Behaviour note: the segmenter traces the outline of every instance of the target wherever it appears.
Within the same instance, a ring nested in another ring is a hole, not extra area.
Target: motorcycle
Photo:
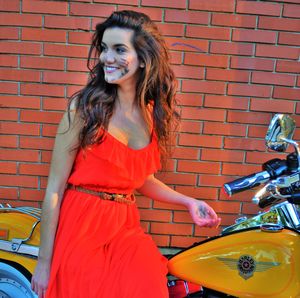
[[[216,298],[227,297],[268,298],[293,298],[300,297],[300,150],[298,144],[292,138],[295,128],[295,122],[287,115],[277,114],[273,118],[269,126],[266,138],[266,147],[278,152],[285,152],[289,144],[293,145],[295,151],[287,155],[286,159],[273,159],[263,164],[262,171],[224,184],[224,189],[229,196],[261,185],[264,186],[253,196],[253,202],[262,208],[268,209],[248,219],[244,217],[237,219],[235,224],[225,228],[219,235],[195,244],[170,257],[168,263],[170,278],[168,284],[170,292],[179,284],[183,285],[184,293],[176,296],[172,293],[169,297],[201,297]],[[39,243],[41,210],[37,208],[0,206],[0,298],[36,298],[30,287],[30,281],[37,260]]]

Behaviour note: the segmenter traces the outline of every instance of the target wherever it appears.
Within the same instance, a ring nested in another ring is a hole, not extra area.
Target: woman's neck
[[[126,111],[132,111],[135,105],[135,99],[136,93],[134,89],[132,88],[123,88],[119,86],[117,93],[119,107],[125,112]]]

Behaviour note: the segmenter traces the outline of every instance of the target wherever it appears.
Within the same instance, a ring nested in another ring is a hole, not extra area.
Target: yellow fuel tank
[[[212,289],[238,297],[257,298],[291,298],[300,297],[300,244],[299,233],[293,230],[285,229],[274,233],[263,231],[259,228],[254,228],[221,236],[215,237],[200,243],[179,253],[170,259],[168,265],[170,273],[185,280],[193,282]]]

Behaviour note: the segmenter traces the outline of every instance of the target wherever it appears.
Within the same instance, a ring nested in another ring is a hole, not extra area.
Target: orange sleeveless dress
[[[164,298],[168,297],[166,274],[167,274],[167,261],[161,254],[150,236],[144,233],[140,225],[140,219],[136,204],[128,204],[104,200],[92,195],[69,189],[65,191],[61,208],[59,222],[54,247],[49,283],[45,298]],[[146,177],[156,172],[160,167],[160,161],[156,135],[152,132],[151,141],[147,146],[139,150],[132,149],[119,141],[107,132],[103,142],[78,153],[68,183],[97,189],[104,192],[128,194],[142,186]]]

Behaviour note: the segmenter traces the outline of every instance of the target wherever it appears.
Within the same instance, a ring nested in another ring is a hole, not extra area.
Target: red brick
[[[90,22],[89,18],[68,17],[66,16],[56,16],[46,15],[45,18],[45,25],[44,23],[45,28],[53,28],[57,29],[60,28],[66,29],[83,30],[89,30],[90,28]]]
[[[199,186],[208,186],[219,187],[230,180],[230,178],[222,175],[210,175],[206,174],[204,175],[199,175]]]
[[[298,74],[300,73],[300,62],[292,61],[281,60],[277,60],[276,69],[276,71],[281,72],[295,73]]]
[[[64,86],[60,85],[56,86],[57,85],[45,84],[21,84],[21,94],[29,95],[46,96],[64,96]]]
[[[174,222],[183,223],[193,223],[193,221],[189,213],[190,212],[184,211],[175,211],[174,214],[173,220]]]
[[[0,135],[0,141],[1,147],[13,148],[17,148],[18,144],[18,138],[17,136],[7,135]]]
[[[211,24],[214,25],[225,26],[232,27],[236,27],[255,28],[256,26],[256,16],[250,16],[234,14],[229,14],[213,13],[212,15],[212,19]]]
[[[158,247],[169,247],[170,245],[170,238],[172,238],[168,235],[151,235],[151,237],[155,243]]]
[[[210,53],[222,54],[237,55],[244,55],[248,56],[249,55],[253,55],[254,51],[254,45],[252,44],[241,43],[225,42],[221,42],[213,41],[212,43],[211,41]]]
[[[273,97],[276,98],[290,99],[299,100],[300,96],[300,89],[298,88],[293,88],[285,87],[275,86],[274,89]]]
[[[205,122],[204,124],[204,128],[203,132],[206,134],[226,135],[227,136],[245,136],[246,134],[246,127],[243,125],[237,124],[219,123]]]
[[[210,95],[205,95],[204,106],[207,107],[216,108],[233,109],[246,110],[248,107],[248,100],[247,98],[237,97],[226,96]]]
[[[163,9],[159,8],[147,7],[140,7],[130,6],[130,7],[122,5],[118,5],[118,9],[119,11],[123,10],[127,10],[129,9],[138,12],[144,13],[150,17],[152,21],[162,21]],[[113,0],[115,1],[117,0]],[[94,28],[93,26],[92,28]],[[111,1],[110,2],[111,4]],[[118,2],[119,4],[119,1]]]
[[[296,77],[293,75],[285,74],[281,74],[266,72],[253,72],[252,75],[252,83],[268,84],[277,85],[290,86],[294,86]]]
[[[233,29],[232,36],[232,40],[234,41],[251,42],[272,43],[276,43],[277,33],[277,32],[262,30],[241,29]]]
[[[207,81],[189,80],[185,80],[183,81],[182,82],[182,92],[196,92],[214,94],[224,94],[226,85],[224,82],[213,82]]]
[[[157,23],[158,27],[163,36],[183,36],[184,34],[185,28],[183,24],[167,24],[165,23],[161,24]]]
[[[260,44],[256,46],[256,56],[267,57],[281,58],[294,59],[298,59],[299,53],[299,49],[286,46],[280,46],[264,45],[260,45]]]
[[[284,17],[297,18],[299,19],[300,17],[300,10],[299,3],[300,3],[299,1],[298,5],[286,4],[284,4],[283,15]]]
[[[156,234],[162,234],[171,235],[169,234],[176,235],[191,235],[192,233],[192,225],[190,224],[182,224],[168,223],[164,223],[152,222],[151,225],[150,232]]]
[[[200,134],[202,135],[196,134],[187,134],[181,133],[179,137],[179,145],[185,146],[200,147],[202,147],[221,148],[222,144],[222,138],[217,136],[212,136],[206,135]]]
[[[52,155],[52,151],[42,151],[41,154],[41,162],[48,163],[52,162],[51,161]],[[47,180],[45,186],[46,189],[47,184]]]
[[[17,83],[9,82],[0,82],[0,93],[9,94],[17,94],[18,92],[18,85]]]
[[[194,161],[178,160],[177,171],[181,172],[194,173],[213,174],[219,174],[220,172],[220,163],[216,162],[206,162],[202,161],[200,162]]]
[[[112,3],[118,4],[131,5],[137,5],[139,4],[139,0],[93,0],[93,2],[107,3],[111,4]],[[82,1],[83,0],[73,0],[75,1],[86,2],[90,2],[90,0],[86,0]],[[119,10],[123,10],[125,8],[120,9],[119,7]]]
[[[204,68],[199,67],[195,66],[181,65],[175,66],[177,65],[173,65],[172,68],[177,78],[186,78],[199,79],[203,79],[204,77]]]
[[[9,148],[11,149],[1,149],[0,152],[0,156],[2,160],[7,160],[16,161],[21,162],[19,161],[38,162],[39,160],[39,152],[36,150],[17,149],[13,149]]]
[[[232,68],[243,69],[247,69],[272,71],[274,70],[275,60],[273,59],[255,58],[241,57],[237,57],[233,56],[231,57],[230,66]]]
[[[208,24],[209,20],[209,15],[207,12],[191,11],[187,11],[177,10],[171,9],[173,10],[166,9],[165,12],[165,21],[168,22],[181,22],[185,24],[191,24],[189,23],[200,24]]]
[[[39,13],[54,14],[61,14],[66,15],[67,13],[68,8],[68,4],[66,3],[55,1],[49,1],[23,0],[22,3],[22,11],[25,12]]]
[[[68,45],[52,44],[45,44],[44,47],[44,54],[47,55],[54,56],[73,57],[80,57],[78,58],[87,57],[88,55],[88,47],[84,46],[72,46]]]
[[[0,64],[3,68],[3,66],[13,67],[17,67],[18,65],[18,56],[13,56],[6,54],[0,54]]]
[[[298,33],[280,32],[279,33],[278,44],[282,44],[291,45],[300,46],[299,34]]]
[[[271,97],[271,90],[272,90],[271,86],[257,85],[239,84],[229,83],[228,86],[228,95],[247,96],[267,97]]]
[[[279,153],[261,152],[247,152],[246,155],[246,162],[249,163],[257,164],[261,165],[262,164],[265,162],[274,158],[280,158],[281,156],[277,154]]]
[[[195,185],[197,180],[197,176],[194,174],[173,173],[158,173],[156,176],[159,180],[166,184],[173,185]]]
[[[46,71],[45,70],[43,79],[45,83],[49,83],[66,84],[76,84],[85,85],[87,80],[87,74],[77,72],[72,73],[55,71]]]
[[[227,120],[229,122],[237,123],[256,124],[269,124],[271,119],[271,115],[268,113],[248,112],[250,111],[245,112],[241,111],[228,111]]]
[[[6,53],[13,54],[11,53],[18,54],[25,54],[40,55],[42,52],[42,48],[41,44],[36,43],[24,42],[16,42],[12,41],[8,42],[4,42],[2,41],[0,48],[0,52],[2,53]]]
[[[282,18],[266,17],[260,17],[259,19],[258,28],[261,29],[267,29],[288,31],[292,31],[299,32],[300,30],[300,25],[299,20],[295,19]]]
[[[0,113],[0,117],[1,121],[7,120],[10,121],[18,121],[18,111],[14,109],[6,109],[1,107]]]
[[[223,175],[236,175],[240,177],[249,175],[253,173],[260,172],[261,170],[261,166],[256,165],[242,164],[227,163],[223,163],[222,172]]]
[[[9,175],[1,174],[0,176],[1,184],[4,186],[13,186],[17,185],[22,187],[30,187],[35,188],[33,187],[38,187],[38,179],[37,177],[33,177],[22,175],[18,176],[14,175]]]
[[[81,44],[90,45],[92,40],[92,33],[90,32],[69,32],[68,38],[68,42],[71,44]]]
[[[24,163],[20,163],[19,166],[19,174],[33,175],[44,176],[48,176],[49,172],[49,164],[44,164]]]
[[[234,151],[236,150],[231,150],[209,149],[202,149],[201,152],[201,160],[210,161],[216,161],[235,162],[242,162],[244,157],[244,152]]]
[[[168,47],[170,50],[174,50],[187,52],[189,51],[198,52],[202,52],[206,53],[208,50],[208,42],[207,40],[195,39],[190,38],[188,39],[182,40],[182,38],[168,37],[165,38]]]
[[[199,199],[203,199],[212,200],[216,199],[217,195],[217,188],[206,187],[202,187],[184,186],[176,186],[175,190],[186,195],[192,197]]]
[[[171,238],[170,246],[173,247],[180,247],[185,248],[190,246],[196,242],[202,239],[198,237],[187,237],[172,235]]]
[[[3,122],[1,125],[1,129],[2,133],[10,134],[25,135],[39,135],[39,125],[37,124],[17,123],[18,122]]]
[[[16,28],[2,27],[4,28],[0,28],[0,33],[1,39],[14,40],[20,39],[19,38],[19,30],[20,29]]]
[[[70,6],[70,15],[81,16],[90,16],[107,17],[116,10],[116,6],[114,5],[105,5],[97,4],[75,3],[71,3]]]
[[[230,38],[230,29],[228,28],[212,27],[200,26],[196,26],[189,25],[186,29],[186,36],[189,37],[202,38],[210,40],[229,40]]]
[[[20,188],[20,200],[33,201],[43,201],[45,193],[45,191],[43,190],[30,189],[24,188]]]
[[[185,53],[184,65],[185,64],[195,65],[204,66],[215,67],[226,68],[228,65],[229,57],[224,55],[212,55],[193,53]]]
[[[10,188],[4,187],[6,188],[0,188],[0,198],[3,199],[16,199],[18,195],[18,192],[17,188]],[[4,202],[0,202],[4,204],[6,203]]]
[[[43,98],[42,101],[42,106],[43,110],[50,110],[65,111],[67,107],[67,100],[63,98]]]
[[[55,124],[60,122],[62,115],[62,113],[58,112],[54,112],[34,111],[30,111],[23,110],[21,113],[20,119],[21,121],[30,122],[49,123],[55,123]]]
[[[224,12],[234,12],[235,2],[234,0],[229,0],[225,1],[221,0],[212,0],[208,1],[202,0],[190,0],[189,3],[189,9],[202,10],[209,11],[213,11],[213,12],[217,11]]]
[[[0,165],[0,173],[5,174],[17,174],[17,163],[15,162],[2,162],[1,160]]]
[[[179,93],[176,94],[176,98],[177,100],[179,105],[196,106],[202,106],[203,98],[203,96],[199,94],[180,93]]]
[[[5,69],[2,69],[0,76],[0,79],[5,80],[19,81],[38,82],[40,81],[40,73],[39,71],[27,70],[6,69]]]
[[[187,159],[196,160],[199,158],[199,154],[200,150],[195,148],[183,147],[178,147],[178,145],[173,153],[172,151],[172,157],[176,159]]]
[[[205,228],[196,226],[195,229],[195,236],[199,236],[212,237],[217,236],[219,233],[218,229]],[[225,209],[222,210],[226,210],[226,208],[227,207],[224,207]]]
[[[60,42],[66,42],[66,31],[62,30],[53,29],[53,30],[48,29],[32,28],[22,28],[22,32],[21,37],[22,40],[39,41]]]
[[[83,84],[80,86],[74,86],[76,85],[72,86],[73,85],[66,86],[67,92],[67,98],[70,98],[74,94],[82,89],[82,85],[85,85],[85,83],[81,83]]]
[[[181,132],[196,133],[200,133],[202,129],[202,122],[197,121],[193,121],[181,119],[179,127],[179,131]]]
[[[4,14],[0,14],[0,25],[9,26],[9,25],[18,26],[40,27],[42,26],[42,16],[40,15],[27,14],[9,13],[2,13]]]
[[[55,137],[56,135],[57,129],[57,125],[49,125],[43,124],[42,129],[42,136],[49,137]]]
[[[0,103],[2,107],[17,108],[22,108],[39,109],[40,107],[40,100],[38,97],[22,96],[13,96],[9,95],[7,96],[1,96],[0,101]]]
[[[229,149],[247,150],[264,151],[265,149],[265,142],[264,140],[260,140],[247,138],[225,138],[224,141],[224,148]]]
[[[2,11],[13,11],[18,12],[20,9],[20,5],[19,0],[8,0],[10,1],[5,0],[1,0],[0,2],[0,6]]]
[[[48,150],[52,150],[52,149],[54,145],[54,140],[53,138],[39,137],[41,138],[35,137],[22,137],[24,136],[20,137],[20,148],[33,149],[39,149]]]
[[[225,111],[216,109],[206,109],[195,107],[182,107],[182,113],[181,115],[183,119],[195,119],[200,120],[219,121],[224,121],[225,117]]]
[[[239,1],[237,2],[236,11],[238,13],[252,14],[259,15],[263,15],[280,16],[281,12],[282,5],[278,4],[268,3],[253,1]]]
[[[207,68],[206,71],[206,78],[207,80],[226,81],[243,82],[247,82],[249,81],[250,73],[249,71],[239,70],[227,70],[215,68]]]
[[[142,0],[141,3],[142,6],[151,6],[167,8],[181,8],[185,9],[186,7],[186,1],[184,0],[164,0],[163,2],[159,2],[156,0]]]
[[[296,114],[300,114],[300,106],[299,101],[296,105]]]
[[[265,126],[249,126],[248,131],[248,137],[260,138],[264,138],[266,134],[267,130],[267,127]]]
[[[263,99],[253,99],[255,98],[251,99],[250,109],[253,110],[260,111],[264,111],[284,113],[293,113],[294,111],[295,103],[290,101],[284,100],[279,100],[271,99],[273,100]]]
[[[242,214],[246,214],[246,215],[248,214],[253,215],[251,214],[256,214],[262,210],[258,207],[259,206],[252,204],[254,203],[244,203],[242,204],[242,208],[241,210]]]
[[[164,210],[150,209],[140,209],[141,220],[148,221],[166,222],[170,222],[172,214],[171,211]]]
[[[67,60],[67,70],[70,71],[76,71],[85,72],[89,71],[87,67],[87,60],[85,59],[78,59],[70,58],[68,59]]]
[[[57,58],[41,57],[21,56],[21,62],[20,64],[22,68],[44,69],[63,70],[64,68],[64,59],[62,58]]]

